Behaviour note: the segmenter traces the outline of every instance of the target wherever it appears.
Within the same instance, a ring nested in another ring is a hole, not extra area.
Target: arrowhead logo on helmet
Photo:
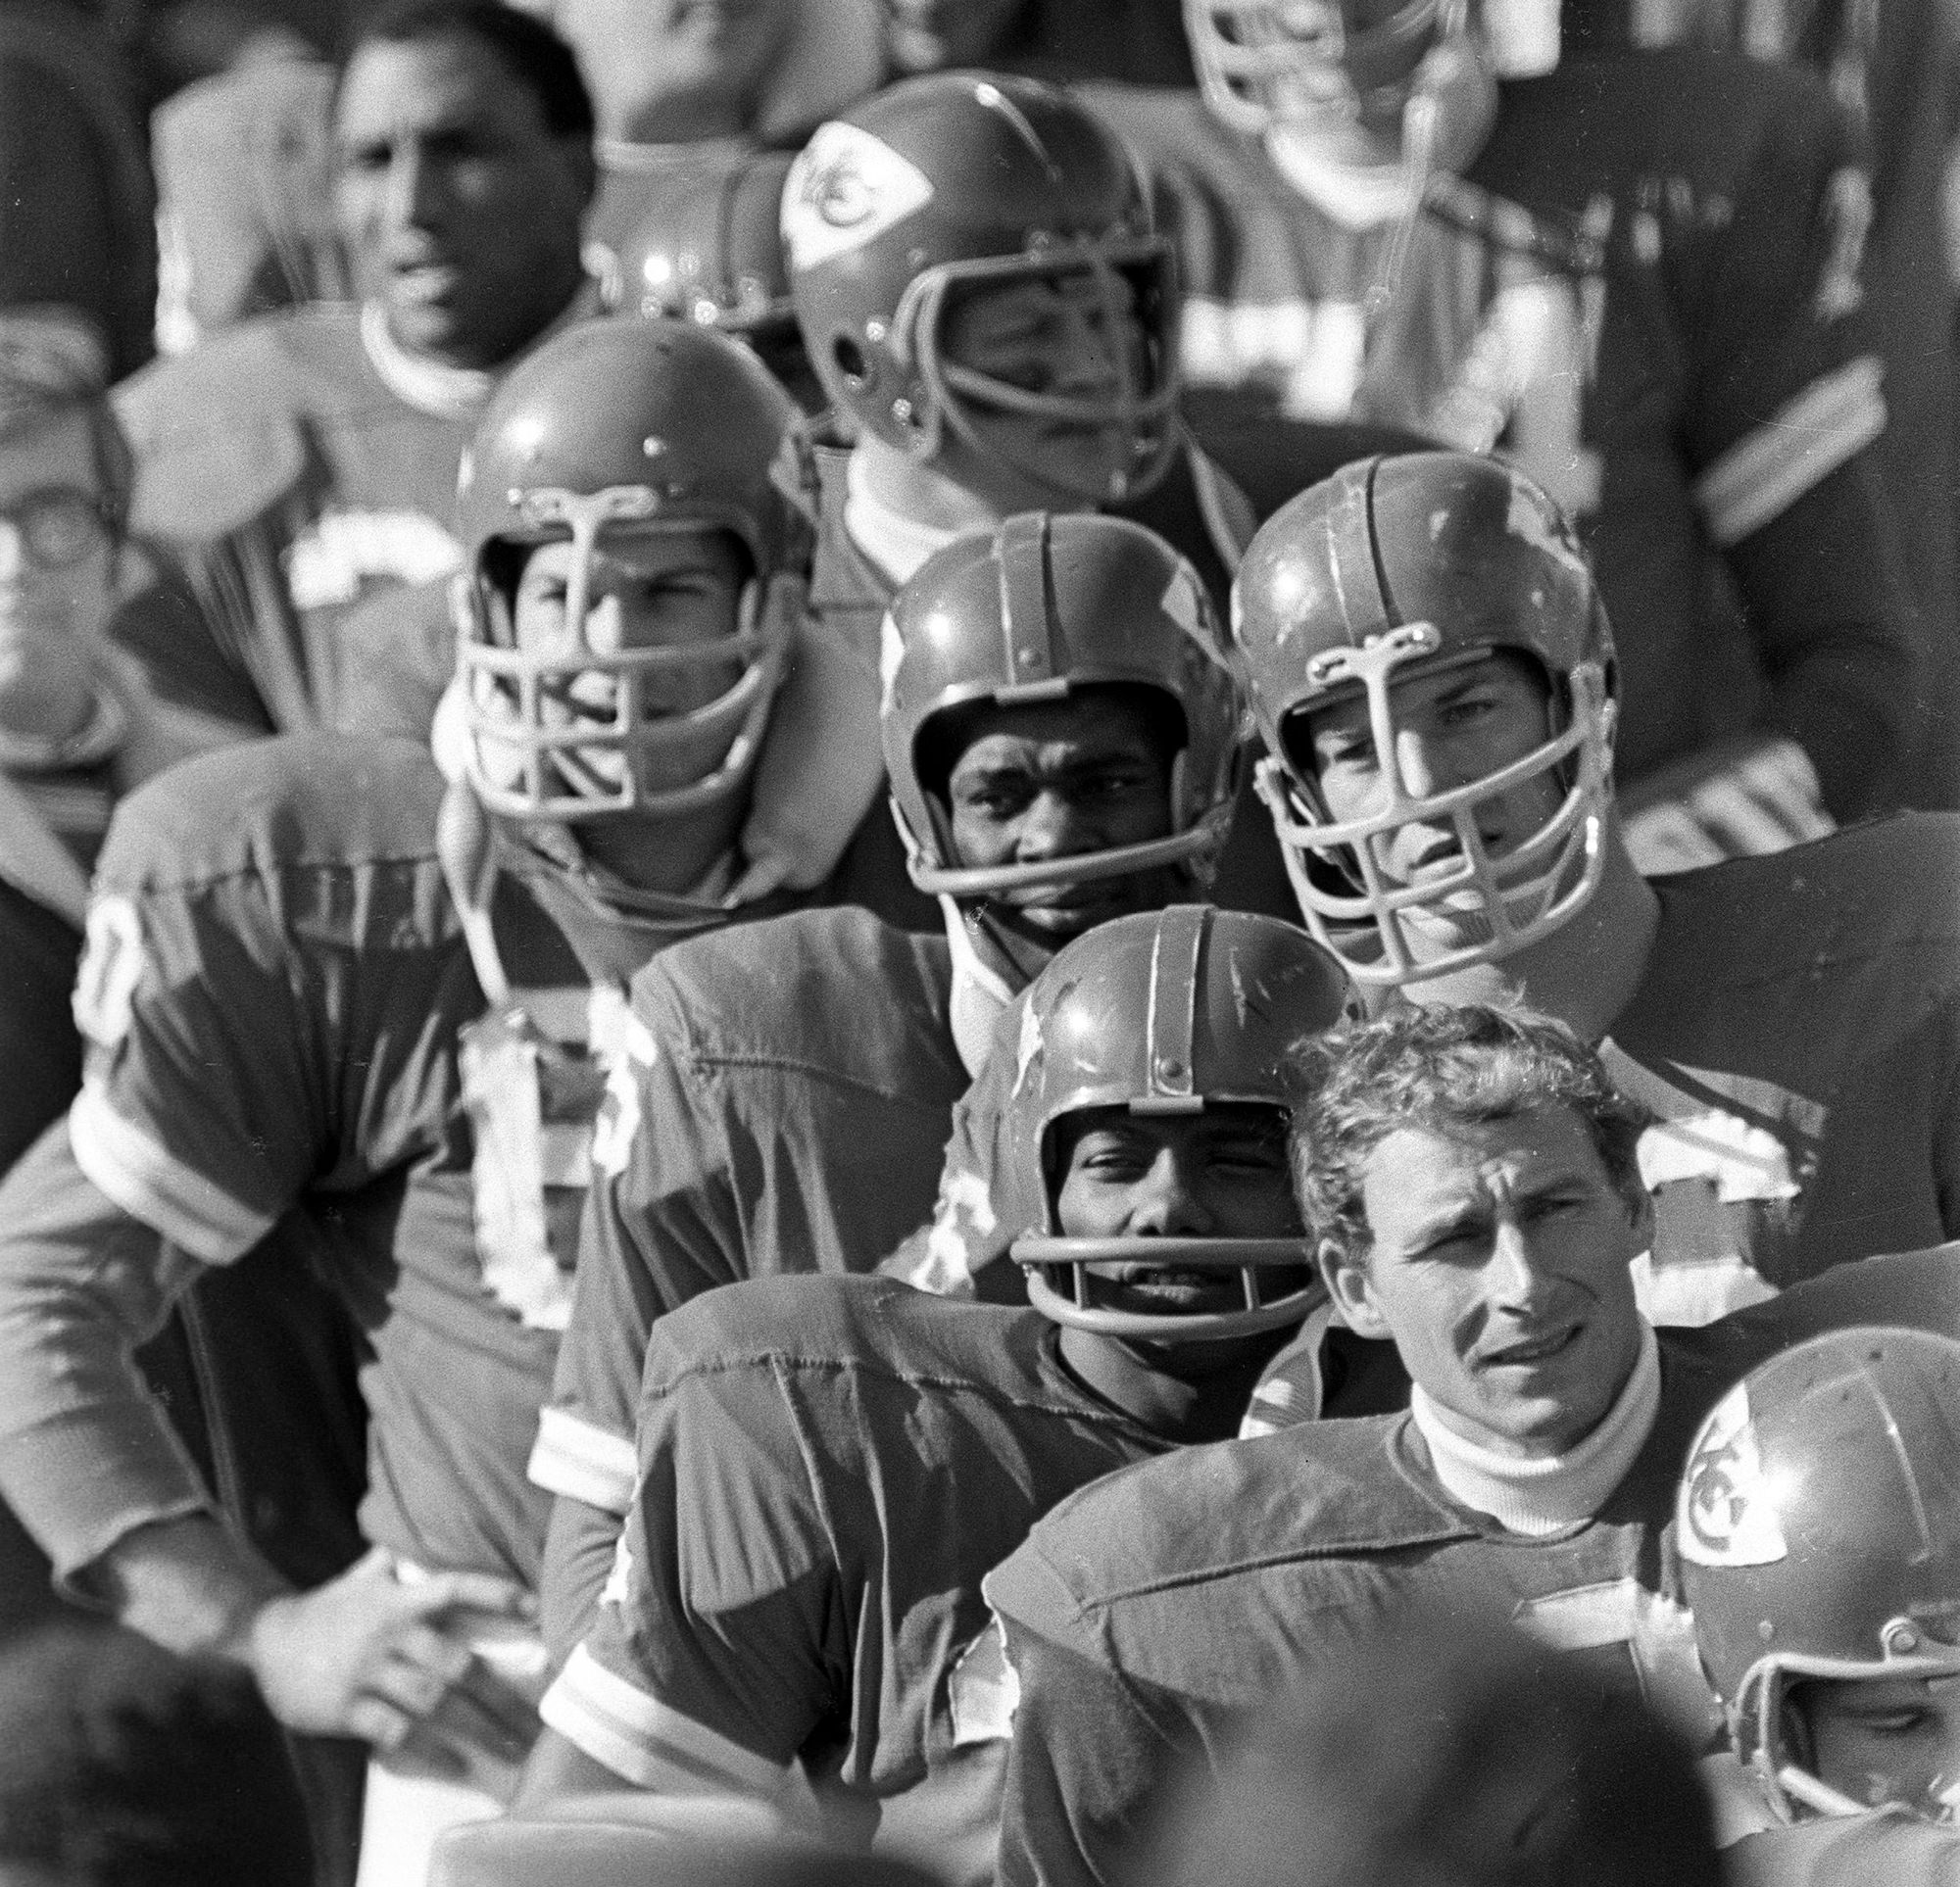
[[[1751,1422],[1746,1384],[1738,1384],[1710,1414],[1692,1452],[1681,1491],[1678,1513],[1679,1547],[1684,1557],[1704,1566],[1740,1567],[1776,1564],[1788,1552],[1773,1498],[1766,1482]]]
[[[862,247],[932,202],[935,189],[923,172],[884,141],[856,124],[833,121],[820,126],[790,170],[783,195],[782,233],[793,268],[810,267]]]

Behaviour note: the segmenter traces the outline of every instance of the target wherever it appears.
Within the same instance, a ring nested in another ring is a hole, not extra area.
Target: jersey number
[[[131,1027],[133,996],[144,968],[141,922],[134,903],[126,897],[112,895],[95,901],[86,918],[84,948],[72,1000],[73,1016],[83,1037],[108,1049],[122,1041]]]
[[[1633,1687],[1647,1705],[1694,1741],[1704,1741],[1721,1726],[1720,1709],[1701,1671],[1690,1618],[1686,1610],[1627,1577],[1520,1602],[1514,1621],[1537,1640],[1560,1652],[1580,1655],[1611,1684]]]

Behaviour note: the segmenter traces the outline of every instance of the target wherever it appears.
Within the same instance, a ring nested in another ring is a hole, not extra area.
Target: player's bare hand
[[[247,1656],[274,1716],[298,1732],[360,1737],[385,1755],[401,1754],[418,1766],[455,1774],[487,1758],[498,1764],[520,1762],[538,1728],[530,1703],[483,1664],[464,1639],[468,1626],[488,1620],[529,1621],[536,1604],[520,1586],[491,1575],[440,1572],[412,1584],[398,1582],[384,1555],[371,1554],[338,1578],[309,1592],[270,1599],[256,1611],[247,1633]]]

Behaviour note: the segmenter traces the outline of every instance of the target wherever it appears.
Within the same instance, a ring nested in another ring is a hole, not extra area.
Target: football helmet
[[[1214,613],[1195,569],[1161,539],[1141,524],[1107,514],[1029,512],[1010,517],[990,534],[972,533],[936,552],[896,597],[882,630],[882,733],[894,807],[914,883],[928,895],[968,900],[1038,886],[1077,884],[1177,865],[1204,884],[1229,835],[1246,726]],[[981,702],[1008,707],[1063,700],[1075,689],[1114,683],[1147,687],[1170,699],[1182,716],[1184,740],[1171,767],[1172,832],[1162,839],[1088,853],[986,867],[962,867],[953,846],[949,808],[933,789],[932,744],[940,717]]]
[[[1184,0],[1187,34],[1204,102],[1223,122],[1241,132],[1258,136],[1271,129],[1364,121],[1386,125],[1406,136],[1412,107],[1475,112],[1488,127],[1488,78],[1469,36],[1468,0]]]
[[[1005,1222],[1039,1229],[1016,1237],[1009,1253],[1025,1270],[1030,1302],[1055,1322],[1112,1336],[1175,1341],[1228,1338],[1299,1322],[1324,1294],[1318,1280],[1267,1299],[1260,1281],[1261,1269],[1313,1267],[1312,1248],[1304,1236],[1255,1239],[1180,1235],[1088,1238],[1061,1235],[1054,1207],[1059,1181],[1054,1136],[1058,1122],[1079,1111],[1119,1106],[1139,1115],[1195,1114],[1214,1103],[1250,1103],[1285,1113],[1290,1105],[1288,1067],[1299,1042],[1340,1021],[1348,988],[1337,964],[1300,931],[1276,919],[1198,905],[1177,905],[1102,924],[1061,950],[1026,993],[1017,1074],[1006,1108]],[[1238,1269],[1242,1275],[1244,1308],[1181,1315],[1119,1310],[1095,1304],[1089,1265],[1150,1261],[1180,1269]]]
[[[1604,868],[1615,700],[1614,656],[1607,617],[1589,566],[1567,522],[1545,493],[1514,468],[1479,456],[1437,451],[1359,460],[1288,502],[1252,539],[1233,588],[1232,632],[1236,663],[1268,751],[1254,777],[1274,820],[1307,926],[1360,983],[1403,984],[1503,957],[1567,922],[1595,892]],[[1394,685],[1401,679],[1503,651],[1528,656],[1545,678],[1554,731],[1539,748],[1486,777],[1425,796],[1409,790],[1397,756]],[[1342,823],[1330,819],[1314,778],[1309,720],[1319,708],[1362,697],[1384,790],[1379,810]],[[1559,807],[1516,849],[1494,859],[1478,834],[1478,806],[1546,773],[1562,788]],[[1454,829],[1461,856],[1453,871],[1397,887],[1384,878],[1376,844],[1411,823]],[[1412,946],[1412,935],[1445,929],[1453,941],[1424,961]]]
[[[794,615],[777,590],[805,567],[807,524],[770,471],[799,414],[786,394],[743,346],[693,322],[600,319],[570,327],[525,359],[499,387],[461,460],[458,526],[466,556],[459,660],[467,779],[488,810],[514,818],[571,821],[616,812],[683,813],[738,791],[755,765],[772,697],[782,672]],[[731,533],[750,565],[735,637],[663,648],[596,650],[586,638],[586,601],[595,548],[613,534],[704,530]],[[514,573],[496,551],[556,539],[573,543],[565,614],[572,640],[559,652],[518,649],[513,623]],[[739,679],[706,705],[668,717],[650,711],[645,689],[656,676],[736,663]]]
[[[811,363],[833,400],[872,435],[924,460],[937,456],[948,433],[1065,497],[1102,505],[1142,493],[1165,473],[1177,444],[1173,272],[1169,246],[1153,232],[1147,197],[1121,141],[1085,107],[1054,87],[1028,78],[944,73],[896,85],[820,126],[789,171],[781,220],[795,307]],[[1089,284],[1110,330],[1138,326],[1142,356],[1110,348],[1110,386],[1092,393],[1028,388],[974,369],[946,349],[948,311],[970,290],[1027,281]],[[1091,432],[1099,444],[1092,472],[1060,469],[1041,440],[1056,424]],[[975,413],[1016,414],[1027,437],[1018,451],[976,431]]]
[[[1836,1814],[1864,1810],[1805,1770],[1790,1745],[1784,1700],[1792,1680],[1950,1677],[1960,1673],[1960,1343],[1930,1331],[1854,1327],[1798,1344],[1752,1371],[1707,1417],[1692,1447],[1677,1499],[1677,1543],[1702,1662],[1727,1710],[1737,1755],[1755,1769],[1777,1813],[1790,1820],[1802,1806]]]
[[[782,186],[793,159],[785,153],[743,154],[706,174],[692,170],[654,185],[654,196],[616,251],[617,267],[602,284],[602,298],[611,312],[690,320],[741,336],[795,324],[778,226]]]

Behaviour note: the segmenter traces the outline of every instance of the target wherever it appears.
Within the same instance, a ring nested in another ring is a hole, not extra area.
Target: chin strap
[[[437,848],[444,879],[459,917],[471,962],[484,995],[494,1008],[510,1003],[513,992],[496,944],[490,913],[498,873],[493,833],[489,818],[469,786],[457,780],[448,787],[437,819]]]

